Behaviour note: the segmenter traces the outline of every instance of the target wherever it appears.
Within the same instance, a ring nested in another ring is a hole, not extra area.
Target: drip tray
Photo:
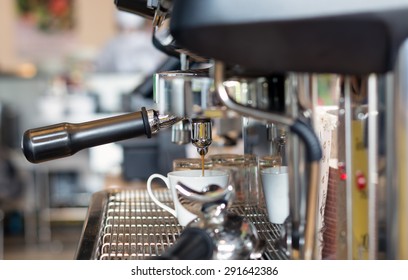
[[[150,198],[146,190],[138,189],[121,189],[97,192],[93,195],[89,207],[77,253],[76,259],[109,260],[127,260],[148,259],[152,257],[161,255],[166,249],[175,243],[183,229],[178,223],[177,219],[167,212],[156,205]],[[281,225],[273,224],[268,221],[266,211],[256,206],[237,203],[230,208],[231,211],[245,217],[254,224],[260,236],[266,243],[266,249],[261,259],[287,259],[286,254],[280,249],[273,247],[280,237]],[[162,188],[155,190],[156,197],[168,205],[173,205],[170,192],[166,189]]]

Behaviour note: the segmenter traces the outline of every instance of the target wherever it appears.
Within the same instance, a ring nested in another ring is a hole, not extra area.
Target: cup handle
[[[172,214],[173,216],[177,218],[177,215],[175,209],[171,208],[158,200],[154,194],[152,190],[152,188],[151,184],[153,180],[153,179],[157,178],[163,180],[165,183],[168,189],[170,189],[169,181],[168,178],[160,174],[153,174],[148,178],[147,183],[147,190],[150,197],[158,206]]]

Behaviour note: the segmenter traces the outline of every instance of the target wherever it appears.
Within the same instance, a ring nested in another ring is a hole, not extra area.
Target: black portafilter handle
[[[77,124],[71,123],[63,123],[32,129],[26,131],[23,136],[22,141],[22,149],[27,160],[33,163],[37,163],[60,158],[70,156],[83,149],[127,139],[143,135],[145,135],[150,138],[152,134],[151,125],[149,121],[152,110],[147,111],[143,106],[141,111]]]
[[[153,19],[154,18],[155,10],[151,8],[149,8],[147,4],[148,0],[115,0],[114,2],[118,10],[126,12],[135,14],[149,19]]]
[[[186,227],[180,236],[174,244],[170,247],[161,255],[153,258],[155,260],[208,260],[212,259],[214,250],[214,244],[212,239],[208,233],[204,229],[193,227]]]

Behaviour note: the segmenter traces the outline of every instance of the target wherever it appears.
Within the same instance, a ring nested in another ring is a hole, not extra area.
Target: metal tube
[[[352,191],[352,184],[351,180],[352,174],[352,153],[351,149],[352,143],[352,122],[351,91],[351,78],[347,76],[344,82],[344,93],[345,127],[345,170],[347,175],[346,182],[346,197],[347,235],[347,258],[351,261],[353,254],[353,214]]]
[[[223,102],[228,108],[248,117],[252,117],[259,120],[263,120],[289,126],[293,125],[294,120],[285,116],[275,113],[267,112],[259,110],[242,105],[231,99],[223,83],[224,81],[224,63],[216,61],[214,65],[214,83],[215,87],[218,92],[219,96]]]
[[[313,110],[313,105],[314,107],[313,101],[311,98],[312,80],[312,76],[313,75],[305,73],[307,74],[303,74],[297,75],[298,84],[298,88],[297,93],[299,104],[304,110]]]
[[[378,178],[377,174],[378,168],[377,162],[378,158],[377,154],[378,148],[377,132],[378,122],[378,107],[377,94],[378,96],[377,77],[374,75],[370,75],[368,81],[368,231],[369,235],[368,246],[368,258],[372,260],[376,259],[377,245],[377,209],[376,205],[377,199],[377,194]]]
[[[386,78],[386,113],[386,160],[386,204],[386,257],[388,259],[396,259],[398,245],[397,238],[397,213],[396,209],[397,197],[397,186],[395,174],[396,174],[396,150],[394,146],[396,130],[395,128],[396,124],[394,121],[394,107],[395,103],[394,74],[389,74]]]
[[[310,168],[310,183],[308,191],[306,217],[305,239],[304,252],[304,260],[312,260],[315,256],[315,245],[316,233],[317,221],[318,189],[318,176],[320,167],[318,162],[312,162]]]
[[[304,248],[304,259],[309,260],[317,258],[316,242],[317,238],[317,230],[319,187],[318,183],[320,174],[320,162],[312,162],[310,165],[309,179],[307,177],[304,166],[304,153],[301,152],[299,166],[301,167],[299,171],[301,195],[302,193],[301,202],[301,209],[305,211],[305,216],[304,216],[306,227],[305,225]],[[312,76],[308,75],[303,75],[301,81],[298,86],[298,98],[307,99],[302,102],[304,109],[310,110],[313,127],[315,130],[316,126],[316,119],[315,108],[316,104],[312,101],[317,99],[317,91],[312,83]],[[307,178],[308,180],[309,185],[306,185]],[[302,90],[303,94],[299,94]]]
[[[300,184],[300,166],[299,168],[300,144],[299,137],[295,134],[290,134],[288,137],[287,153],[288,158],[292,164],[288,164],[289,176],[289,215],[291,224],[289,226],[291,227],[289,240],[291,241],[288,248],[288,253],[291,255],[292,259],[298,259],[301,257],[299,252],[300,248],[304,243],[303,238],[304,231],[305,213],[306,209],[302,206],[302,190]],[[291,74],[288,78],[288,81],[286,86],[286,90],[289,94],[285,97],[286,109],[292,118],[297,118],[299,113],[297,104],[297,84],[295,75]],[[296,248],[296,238],[299,238],[299,248]],[[304,202],[303,206],[305,206]]]

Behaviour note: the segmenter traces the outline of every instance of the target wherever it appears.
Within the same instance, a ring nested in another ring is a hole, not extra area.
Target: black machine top
[[[217,59],[229,64],[242,66],[249,71],[264,74],[279,72],[302,72],[354,74],[383,73],[393,69],[400,45],[408,36],[408,0],[372,0],[368,1],[348,0],[250,0],[175,0],[171,20],[171,32],[178,45],[203,57]]]

